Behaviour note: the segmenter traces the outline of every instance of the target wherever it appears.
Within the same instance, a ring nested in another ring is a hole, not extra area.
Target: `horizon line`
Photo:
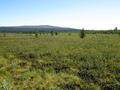
[[[107,29],[96,29],[90,28],[92,29],[83,27],[81,28],[69,27],[65,26],[53,25],[42,24],[38,25],[40,24],[27,24],[29,25],[25,24],[27,25],[0,25],[0,27],[16,27],[29,26],[50,26],[55,27],[66,28],[79,29],[83,29],[84,28],[86,30],[114,30],[116,27],[109,29],[111,28]],[[117,26],[118,30],[120,29],[118,28]]]

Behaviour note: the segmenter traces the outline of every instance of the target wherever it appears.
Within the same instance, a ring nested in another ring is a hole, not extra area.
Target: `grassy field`
[[[87,34],[85,38],[83,39],[80,38],[78,33],[74,33],[70,34],[66,33],[61,33],[55,36],[51,36],[50,34],[39,35],[39,37],[35,38],[33,34],[14,34],[8,33],[6,37],[3,37],[3,35],[1,32],[0,37],[0,90],[120,90],[120,35],[116,34]]]

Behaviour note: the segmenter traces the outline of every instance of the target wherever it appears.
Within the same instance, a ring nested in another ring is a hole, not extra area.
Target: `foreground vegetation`
[[[0,37],[0,90],[120,90],[120,35],[118,34],[87,34],[85,38],[81,39],[78,33],[59,33],[55,35],[47,34],[43,34],[39,35],[35,34],[15,34],[7,33],[7,35],[3,35],[1,32]]]

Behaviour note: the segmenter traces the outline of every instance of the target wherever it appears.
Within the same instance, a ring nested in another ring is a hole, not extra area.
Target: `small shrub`
[[[19,66],[24,67],[28,64],[25,62],[21,62],[20,61]]]
[[[99,82],[98,81],[98,77],[95,76],[94,73],[90,72],[91,71],[84,69],[86,70],[82,70],[78,72],[78,76],[85,80],[86,82],[90,82],[91,81],[95,83]]]
[[[67,83],[69,84],[60,85],[61,89],[64,90],[81,90],[81,86],[79,84],[71,83]]]
[[[58,32],[55,32],[56,37],[58,34]]]
[[[20,52],[19,54],[18,52],[18,57],[25,60],[33,59],[37,59],[38,57],[38,55],[36,53],[32,52]]]
[[[71,36],[71,33],[68,33],[69,36]]]
[[[120,85],[114,84],[105,84],[102,86],[102,90],[120,90]]]
[[[56,73],[62,72],[66,72],[70,70],[70,69],[71,68],[66,65],[58,64],[60,65],[54,65],[54,69]]]
[[[3,37],[6,37],[6,33],[3,33]]]
[[[86,86],[82,89],[85,90],[101,90],[99,86],[94,84],[95,83],[91,83],[88,85],[84,85]]]

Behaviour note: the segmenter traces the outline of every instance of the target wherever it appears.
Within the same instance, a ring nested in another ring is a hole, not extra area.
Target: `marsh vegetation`
[[[46,34],[40,33],[35,34],[29,33],[9,33],[3,34],[5,33],[0,33],[0,89],[3,90],[120,90],[120,36],[119,34],[115,34],[91,33],[85,35],[84,39],[79,37],[80,33],[55,33],[55,35],[52,31],[51,33],[44,33]]]

